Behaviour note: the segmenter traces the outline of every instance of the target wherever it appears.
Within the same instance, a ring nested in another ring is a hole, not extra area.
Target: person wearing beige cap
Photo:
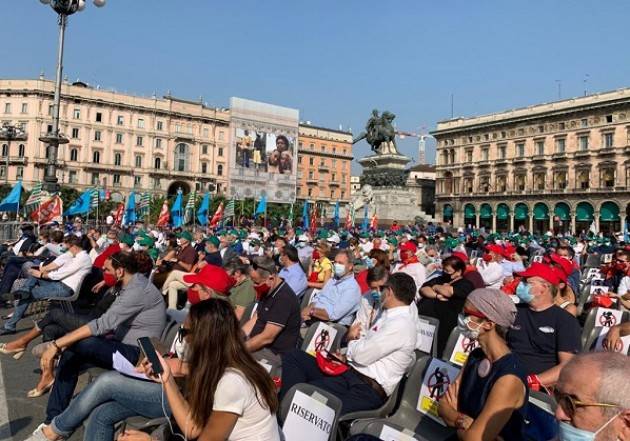
[[[439,403],[439,414],[450,427],[456,428],[459,439],[501,439],[518,441],[525,439],[526,406],[528,399],[526,375],[517,358],[510,350],[505,340],[506,332],[513,326],[516,316],[516,307],[510,298],[497,289],[479,288],[470,293],[458,318],[458,328],[469,341],[477,341],[479,346],[470,353],[466,363]]]

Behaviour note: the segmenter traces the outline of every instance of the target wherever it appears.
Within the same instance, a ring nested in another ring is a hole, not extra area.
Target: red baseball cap
[[[459,251],[455,251],[450,254],[454,257],[456,257],[463,261],[464,263],[468,263],[469,261],[468,257],[465,252]]]
[[[409,240],[407,242],[401,243],[399,247],[400,251],[404,251],[405,250],[413,252],[414,254],[417,252],[417,248],[416,244],[413,241]]]
[[[507,245],[503,250],[502,255],[506,258],[507,258],[511,259],[513,254],[516,252],[516,248],[512,245]]]
[[[565,283],[566,285],[568,278],[567,280],[567,275],[563,269],[559,267],[551,267],[552,270],[556,275],[559,279],[561,281]]]
[[[495,253],[501,255],[503,255],[504,251],[504,249],[502,246],[495,244],[489,244],[485,246],[486,250],[486,251]]]
[[[558,284],[560,280],[557,274],[553,270],[552,268],[547,265],[537,262],[535,262],[523,272],[517,273],[518,276],[525,278],[534,277],[538,277],[542,278],[550,283],[554,285]]]
[[[208,264],[201,269],[198,273],[185,275],[183,278],[184,282],[194,284],[199,284],[212,289],[220,294],[227,295],[230,289],[234,284],[234,279],[230,277],[226,271],[222,268],[214,265]]]
[[[560,266],[567,277],[571,275],[573,271],[573,266],[572,262],[565,258],[560,256],[560,255],[554,253],[550,255],[550,257],[551,261],[556,264]]]

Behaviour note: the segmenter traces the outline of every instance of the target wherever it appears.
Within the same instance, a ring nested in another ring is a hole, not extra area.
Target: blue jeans
[[[76,343],[65,350],[61,356],[55,377],[55,382],[50,394],[47,406],[45,423],[50,423],[54,417],[61,414],[69,405],[77,383],[79,375],[87,368],[95,366],[107,369],[112,369],[112,356],[117,350],[134,365],[138,362],[139,354],[139,349],[135,346],[128,345],[118,341],[100,337],[89,337]]]
[[[14,331],[18,322],[22,318],[30,303],[39,300],[52,297],[62,298],[72,296],[73,290],[63,283],[59,281],[44,280],[29,276],[23,290],[30,294],[26,297],[20,299],[15,309],[11,318],[4,323],[5,329]]]
[[[115,424],[129,417],[138,415],[148,418],[158,418],[163,416],[161,384],[131,378],[113,371],[101,375],[73,399],[65,411],[54,418],[51,423],[51,427],[55,433],[64,437],[69,437],[76,428],[80,426],[85,419],[89,418],[84,436],[84,440],[97,441],[113,441]],[[164,394],[164,406],[170,416],[168,401]]]

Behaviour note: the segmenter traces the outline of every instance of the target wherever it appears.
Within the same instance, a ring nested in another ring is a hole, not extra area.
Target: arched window
[[[23,144],[19,144],[18,151],[18,157],[23,158],[25,154],[25,145]]]
[[[161,167],[161,159],[160,157],[156,157],[154,160],[154,168],[156,169],[160,169]]]
[[[100,163],[100,152],[98,151],[94,151],[93,154],[93,163]]]
[[[73,161],[77,161],[78,159],[78,151],[76,148],[72,148],[70,152],[70,160]]]
[[[119,153],[115,153],[114,160],[114,165],[117,166],[121,166],[122,160],[122,155]]]
[[[217,174],[218,176],[222,176],[223,174],[223,165],[219,164],[217,167]]]
[[[188,167],[189,157],[189,153],[190,155],[188,144],[181,143],[176,146],[174,156],[175,171],[186,171],[190,168]]]

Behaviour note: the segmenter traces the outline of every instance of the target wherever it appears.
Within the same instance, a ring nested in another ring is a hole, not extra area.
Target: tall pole
[[[45,171],[44,181],[46,189],[50,194],[58,191],[58,180],[56,174],[58,150],[60,144],[68,143],[67,139],[61,137],[59,129],[60,117],[60,106],[63,68],[63,58],[66,26],[67,22],[67,15],[63,13],[58,13],[59,32],[56,75],[53,106],[53,117],[52,132],[39,139],[48,143],[47,154],[47,159]]]
[[[10,147],[11,143],[11,139],[7,137],[7,148],[6,155],[5,160],[6,158],[5,175],[5,184],[8,185],[9,164]]]

